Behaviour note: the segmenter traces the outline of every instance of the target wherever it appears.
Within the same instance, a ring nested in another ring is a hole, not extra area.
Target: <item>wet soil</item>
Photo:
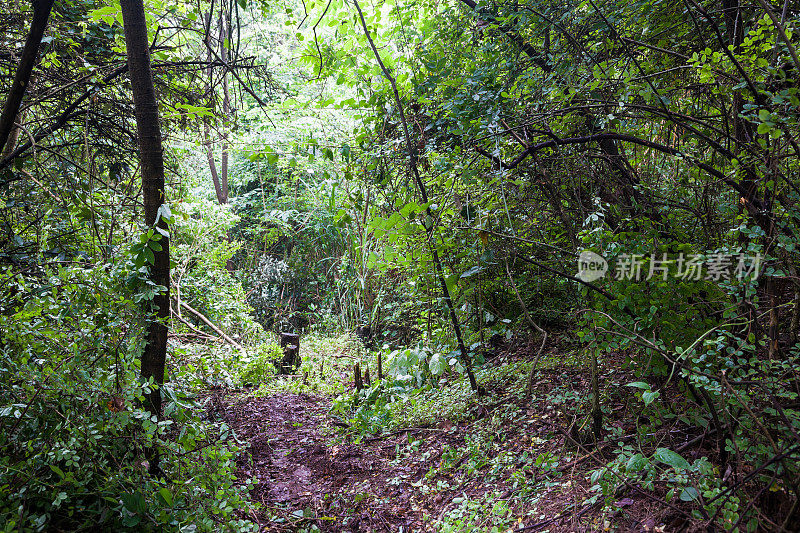
[[[558,406],[547,404],[548,392],[561,385],[579,392],[589,387],[586,377],[576,370],[541,369],[532,403],[506,389],[516,378],[492,384],[492,394],[465,406],[467,417],[458,423],[443,419],[434,427],[410,428],[352,442],[337,426],[343,423],[330,417],[328,397],[284,392],[269,396],[214,394],[214,414],[228,424],[239,439],[248,442],[247,453],[240,455],[239,480],[258,479],[250,496],[262,506],[246,517],[259,523],[261,531],[332,532],[522,531],[575,532],[608,530],[646,532],[692,531],[691,510],[663,504],[663,489],[654,495],[635,485],[620,486],[611,511],[603,510],[601,498],[594,504],[585,503],[591,495],[589,473],[611,460],[615,444],[638,431],[629,421],[624,403],[613,403],[607,426],[618,425],[620,437],[608,437],[593,446],[574,434],[575,418],[567,417]],[[695,435],[667,428],[662,431],[676,446],[696,440]],[[494,529],[491,514],[499,505],[507,511]],[[469,502],[484,502],[480,508],[467,508]],[[624,382],[622,376],[613,376],[614,382]]]
[[[223,418],[239,437],[249,442],[250,458],[240,465],[240,476],[244,478],[256,477],[259,482],[251,495],[264,506],[260,520],[263,531],[294,531],[314,525],[322,531],[360,532],[365,531],[409,531],[422,529],[422,510],[409,500],[408,481],[416,475],[415,468],[395,463],[396,450],[394,439],[376,439],[358,444],[333,444],[329,429],[331,421],[327,416],[328,403],[325,397],[286,393],[264,398],[245,397],[226,406]]]

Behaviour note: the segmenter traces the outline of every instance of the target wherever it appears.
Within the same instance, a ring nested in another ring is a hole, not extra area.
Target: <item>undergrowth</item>
[[[346,334],[332,336],[320,334],[301,335],[300,350],[302,362],[299,368],[291,375],[278,375],[273,372],[265,373],[261,382],[252,384],[256,388],[250,393],[256,397],[263,397],[285,392],[327,395],[334,396],[343,393],[350,388],[352,362],[358,358],[359,344]]]
[[[191,531],[253,531],[255,526],[239,514],[251,508],[247,493],[253,481],[236,479],[236,458],[244,449],[225,425],[206,418],[197,387],[208,380],[227,380],[225,358],[182,345],[171,344],[168,363],[170,374],[163,387],[164,416],[160,421],[141,408],[144,395],[154,384],[138,380],[139,357],[142,347],[142,321],[135,302],[120,296],[125,271],[100,268],[57,268],[41,278],[5,275],[0,301],[0,416],[0,522],[4,531],[82,530]],[[158,452],[160,471],[153,476],[149,472],[154,457],[152,449]]]

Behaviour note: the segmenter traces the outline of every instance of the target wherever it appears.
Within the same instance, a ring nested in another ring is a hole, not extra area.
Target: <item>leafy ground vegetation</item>
[[[0,527],[5,531],[800,531],[800,283],[797,241],[800,230],[800,11],[793,1],[603,0],[292,1],[31,0],[0,5]]]

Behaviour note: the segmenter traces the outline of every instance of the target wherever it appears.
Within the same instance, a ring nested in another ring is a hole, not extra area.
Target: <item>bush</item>
[[[1,271],[0,310],[0,460],[0,519],[5,531],[75,530],[145,530],[247,531],[255,529],[249,522],[237,520],[235,513],[249,506],[246,493],[251,483],[236,486],[235,457],[242,449],[231,440],[226,425],[201,420],[201,408],[184,384],[188,381],[181,366],[163,388],[165,419],[158,421],[139,407],[150,384],[137,380],[142,331],[141,314],[132,299],[122,297],[125,269],[99,268],[61,268],[26,277]],[[148,472],[147,449],[158,449],[163,476],[152,477]]]
[[[283,350],[276,342],[271,342],[260,345],[254,356],[248,360],[242,362],[242,366],[239,372],[239,378],[241,383],[246,386],[255,386],[261,384],[268,378],[276,374],[277,367],[276,366],[283,357]]]

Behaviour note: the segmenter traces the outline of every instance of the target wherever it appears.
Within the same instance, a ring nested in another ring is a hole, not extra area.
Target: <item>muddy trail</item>
[[[222,417],[240,438],[249,442],[249,456],[240,466],[240,478],[256,477],[259,481],[251,496],[264,506],[258,519],[263,531],[295,531],[315,525],[322,531],[362,532],[367,531],[409,531],[422,529],[422,509],[409,499],[413,491],[409,490],[408,483],[424,474],[424,467],[415,467],[396,463],[396,441],[391,438],[378,438],[357,444],[333,444],[332,431],[328,431],[331,420],[327,417],[328,399],[318,396],[285,393],[263,398],[246,397],[239,400],[224,402]]]
[[[624,486],[616,496],[611,512],[602,511],[603,498],[587,504],[591,493],[588,473],[611,459],[603,455],[615,441],[606,439],[590,449],[571,438],[560,411],[545,401],[547,391],[563,381],[579,389],[586,386],[578,373],[543,369],[535,391],[540,400],[530,403],[517,393],[509,393],[495,383],[498,394],[464,405],[465,415],[458,423],[443,418],[433,426],[409,428],[351,442],[336,426],[343,424],[329,416],[330,400],[325,396],[284,392],[266,397],[218,392],[212,397],[215,412],[249,447],[239,461],[239,480],[259,479],[250,496],[262,505],[257,514],[246,517],[259,523],[261,531],[290,532],[342,532],[511,531],[562,533],[605,530],[611,522],[617,532],[664,532],[692,530],[681,512],[677,514],[637,486]],[[631,435],[635,428],[621,425],[623,433]],[[614,413],[624,412],[620,404]]]

